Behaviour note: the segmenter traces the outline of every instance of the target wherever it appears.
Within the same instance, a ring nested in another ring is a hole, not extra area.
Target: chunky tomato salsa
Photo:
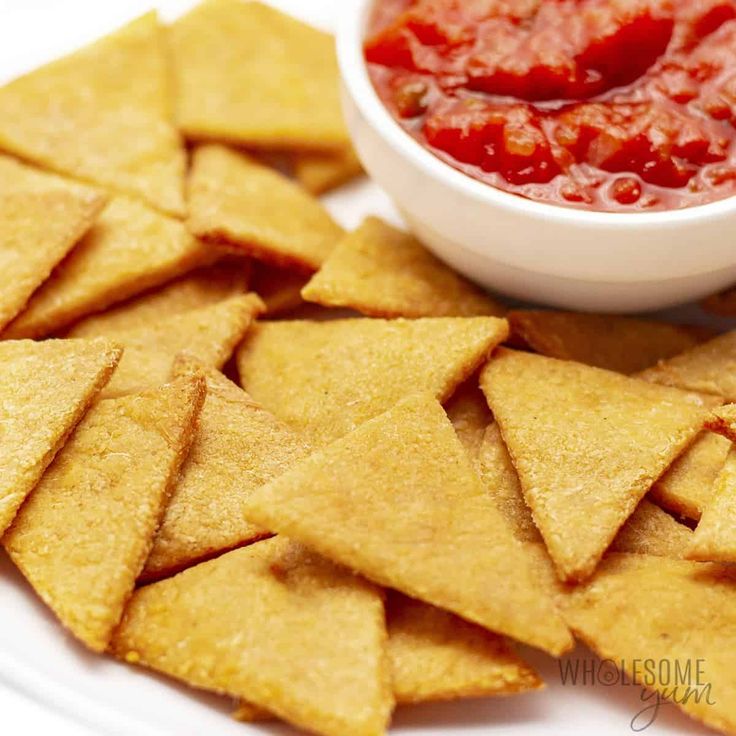
[[[404,128],[436,155],[467,174],[499,188],[543,202],[610,211],[642,211],[683,208],[731,196],[736,189],[736,0],[377,0],[365,49],[370,75],[382,100]]]

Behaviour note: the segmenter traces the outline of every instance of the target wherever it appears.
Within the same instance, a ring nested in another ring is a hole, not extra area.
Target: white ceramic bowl
[[[338,35],[338,54],[343,83],[343,98],[346,118],[357,152],[370,175],[391,196],[415,234],[441,258],[478,283],[516,298],[579,310],[630,312],[657,309],[697,299],[736,282],[736,197],[682,210],[628,214],[587,211],[534,202],[489,186],[461,173],[430,153],[401,129],[379,99],[369,79],[362,49],[367,19],[374,0],[352,0],[346,4]]]

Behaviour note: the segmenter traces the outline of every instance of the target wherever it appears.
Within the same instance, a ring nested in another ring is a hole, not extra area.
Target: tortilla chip
[[[705,561],[736,562],[736,451],[731,448],[725,462],[712,487],[710,501],[705,507],[687,553],[688,559]]]
[[[248,294],[243,296],[233,297],[210,306],[161,319],[156,322],[126,330],[118,329],[111,333],[118,342],[125,346],[125,354],[118,368],[103,394],[107,398],[118,396],[147,389],[164,382],[168,379],[175,356],[185,351],[205,364],[217,368],[222,368],[251,325],[254,318],[262,308],[262,304],[256,295]]]
[[[319,271],[302,290],[303,299],[331,307],[346,307],[355,309],[370,316],[387,317],[422,317],[502,315],[506,310],[482,291],[458,275],[433,255],[411,235],[394,228],[375,217],[370,217],[356,230],[346,235],[329,256]]]
[[[36,485],[44,472],[101,389],[106,384],[120,359],[122,352],[121,348],[102,340],[52,341],[40,343],[28,341],[0,341],[0,373],[3,378],[0,394],[0,468],[0,536],[7,529],[24,500]]]
[[[181,380],[143,394],[97,403],[86,415],[16,517],[2,541],[11,558],[43,600],[75,637],[95,651],[105,651],[149,552],[171,488],[194,435],[196,420],[205,392],[203,378]]]
[[[578,636],[604,659],[622,665],[632,681],[669,697],[676,691],[675,705],[692,717],[722,731],[732,733],[736,730],[736,655],[732,646],[736,617],[736,573],[728,567],[638,555],[610,555],[602,564],[594,578],[587,584],[570,590],[563,598],[565,618]],[[641,717],[645,722],[650,712]]]
[[[719,336],[680,355],[665,361],[639,374],[640,378],[652,382],[718,396],[730,401],[736,401],[736,330]]]
[[[627,374],[635,373],[687,350],[712,337],[713,333],[705,328],[673,324],[614,315],[599,315],[567,312],[523,310],[510,312],[508,316],[512,335],[536,352],[549,357],[580,362],[593,366]]]
[[[701,307],[706,311],[718,315],[728,317],[736,315],[736,287],[732,287],[710,296],[700,302]]]
[[[293,156],[293,172],[296,179],[306,190],[315,195],[323,194],[348,182],[364,173],[360,160],[352,146],[348,146],[341,151],[331,154],[298,153]]]
[[[534,523],[531,511],[526,505],[517,474],[497,426],[494,422],[485,432],[479,451],[479,471],[483,485],[519,540],[526,543],[542,543],[542,537]],[[692,535],[690,529],[678,522],[658,507],[644,499],[639,504],[618,533],[609,549],[624,552],[632,552],[663,556],[682,557]]]
[[[332,37],[262,3],[236,0],[208,0],[175,22],[169,32],[177,90],[177,117],[180,128],[188,138],[196,140],[221,140],[254,147],[341,150],[350,143],[340,109],[338,75]]]
[[[658,386],[586,365],[502,349],[496,352],[481,374],[481,383],[521,481],[523,493],[562,580],[581,581],[591,574],[623,524],[658,477],[701,429],[707,414],[698,397],[674,389]]]
[[[493,420],[485,398],[478,385],[479,377],[475,374],[457,389],[444,407],[458,437],[470,456],[473,463],[477,463],[480,450],[486,429]]]
[[[482,484],[495,506],[501,513],[519,541],[542,543],[542,538],[534,523],[531,512],[524,499],[519,479],[497,424],[493,422],[485,431],[478,450],[478,470]]]
[[[418,320],[347,319],[320,323],[299,321],[263,323],[256,326],[238,354],[238,363],[242,384],[251,396],[314,445],[323,445],[346,434],[363,422],[387,410],[411,392],[428,391],[441,401],[446,400],[458,385],[473,373],[491,349],[507,336],[507,322],[494,318],[437,318]]]
[[[261,297],[266,307],[265,314],[271,317],[283,314],[294,310],[304,303],[301,294],[301,290],[310,278],[302,272],[279,268],[258,262],[254,262],[253,271],[252,289]]]
[[[167,317],[216,304],[230,297],[245,294],[248,286],[250,267],[247,261],[233,260],[197,270],[156,290],[144,294],[105,312],[92,315],[75,324],[67,335],[75,337],[82,337],[101,334],[110,335],[119,330],[126,330],[147,326],[163,317]]]
[[[386,636],[381,590],[286,539],[278,537],[236,550],[187,570],[174,577],[137,590],[112,643],[112,652],[130,662],[145,665],[200,688],[240,697],[303,729],[329,736],[377,736],[383,733],[393,705],[384,648]]]
[[[144,581],[159,578],[219,553],[262,539],[268,532],[252,524],[242,514],[242,502],[252,491],[279,475],[308,453],[308,449],[296,436],[269,413],[253,402],[247,394],[217,371],[206,367],[197,361],[181,356],[175,363],[174,375],[185,376],[202,372],[207,378],[207,396],[199,422],[199,427],[187,461],[183,468],[142,575]]]
[[[707,422],[708,429],[721,435],[732,441],[736,441],[736,404],[731,404],[716,408]]]
[[[169,73],[161,29],[156,13],[151,12],[71,55],[40,68],[0,88],[0,148],[54,171],[107,187],[119,193],[142,198],[154,207],[177,216],[184,215],[183,189],[185,166],[185,156],[178,133],[171,123]]]
[[[196,235],[210,241],[223,242],[236,247],[239,252],[278,266],[312,270],[318,269],[343,234],[342,228],[336,224],[320,202],[287,177],[243,154],[219,145],[205,145],[195,149],[188,185],[189,205],[189,228]]]
[[[106,202],[106,197],[96,190],[67,182],[59,177],[42,173],[4,156],[0,156],[0,272],[4,281],[0,297],[0,331],[22,311],[31,296],[49,276],[51,272],[90,228]]]
[[[682,559],[693,535],[692,530],[675,519],[656,505],[644,499],[640,503],[616,536],[609,550],[616,552],[624,552]]]
[[[649,495],[658,504],[671,512],[695,521],[699,520],[704,509],[711,500],[713,485],[726,460],[731,444],[727,439],[708,431],[702,431],[695,440],[671,465],[652,487]]]
[[[251,495],[244,505],[244,514],[267,529],[292,537],[374,581],[453,612],[470,621],[559,655],[571,646],[571,640],[548,597],[534,584],[523,550],[484,493],[469,459],[440,405],[430,394],[419,394],[402,401],[391,410],[363,424],[351,434],[311,456]]]
[[[9,326],[4,336],[38,338],[60,331],[79,319],[162,284],[198,266],[214,260],[213,250],[195,239],[181,223],[157,213],[143,205],[128,199],[116,198],[102,212],[94,226],[31,299],[26,310]]]
[[[513,694],[543,687],[543,683],[535,671],[516,654],[505,638],[487,631],[448,612],[396,593],[389,593],[387,617],[389,635],[388,648],[395,697],[398,703],[408,703]]]

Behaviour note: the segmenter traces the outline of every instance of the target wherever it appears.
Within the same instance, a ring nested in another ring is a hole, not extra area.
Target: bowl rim
[[[473,178],[443,161],[404,131],[380,99],[370,79],[363,52],[363,44],[369,12],[379,0],[352,0],[346,3],[339,23],[336,43],[338,62],[343,81],[361,113],[399,155],[408,159],[425,174],[459,191],[464,195],[478,202],[544,221],[556,220],[561,224],[585,225],[589,227],[657,229],[663,226],[672,227],[736,214],[736,194],[713,202],[683,208],[650,212],[612,212],[570,207],[541,202],[508,192]]]

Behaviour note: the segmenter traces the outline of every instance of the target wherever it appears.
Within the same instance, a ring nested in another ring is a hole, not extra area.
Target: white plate
[[[232,736],[294,733],[287,726],[274,724],[254,726],[237,723],[228,717],[233,704],[224,699],[202,694],[150,674],[89,653],[67,637],[4,555],[0,553],[0,731],[6,733],[7,721],[3,704],[10,701],[9,691],[15,691],[75,722],[80,733],[102,736]],[[540,671],[548,686],[546,691],[509,698],[407,707],[398,710],[392,733],[416,736],[490,734],[537,736],[591,734],[598,736],[623,736],[631,733],[631,719],[652,702],[642,703],[640,688],[618,684],[589,686],[562,684],[558,662],[526,648],[523,652]],[[23,0],[0,0],[0,82],[107,32],[151,7],[147,0]],[[399,218],[385,195],[373,184],[362,181],[327,197],[328,206],[343,224],[354,227],[365,214],[377,214],[398,222]],[[329,29],[346,0],[279,0],[273,4]],[[650,736],[709,734],[669,705],[662,706],[654,723],[645,732]],[[171,19],[192,3],[182,0],[158,2],[164,16]],[[563,662],[593,658],[587,650],[580,648]],[[689,309],[685,315],[703,322],[703,316]],[[640,726],[647,721],[646,715],[636,722]],[[31,728],[12,732],[30,734]]]

